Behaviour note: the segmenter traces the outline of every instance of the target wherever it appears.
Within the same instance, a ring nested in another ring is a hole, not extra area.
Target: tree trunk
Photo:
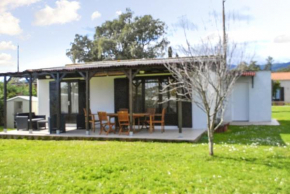
[[[209,155],[212,156],[214,155],[213,146],[213,130],[209,129],[208,130],[208,139],[209,151]]]

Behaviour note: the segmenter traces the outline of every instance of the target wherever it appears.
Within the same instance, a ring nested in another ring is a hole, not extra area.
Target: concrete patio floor
[[[270,120],[272,121],[266,122],[231,122],[230,125],[241,126],[249,126],[253,125],[260,126],[278,126],[281,124],[275,119]]]
[[[99,135],[100,130],[98,127],[95,132],[90,131],[90,135],[86,135],[86,130],[78,130],[72,126],[66,126],[66,133],[56,134],[49,134],[48,130],[41,130],[37,131],[35,130],[31,133],[28,131],[18,130],[20,131],[14,130],[10,130],[6,132],[0,132],[0,138],[15,139],[22,139],[20,138],[28,139],[32,139],[55,140],[110,140],[133,141],[150,141],[173,142],[196,142],[200,137],[206,130],[194,130],[190,128],[183,128],[182,133],[183,134],[179,134],[177,127],[170,127],[165,128],[165,132],[161,134],[161,129],[157,128],[153,133],[149,133],[149,131],[145,129],[135,133],[131,136],[123,134],[122,135],[111,133],[107,135],[104,133]]]

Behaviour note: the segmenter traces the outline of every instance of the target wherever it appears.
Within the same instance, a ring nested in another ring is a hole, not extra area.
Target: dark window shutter
[[[114,82],[114,86],[115,104],[115,112],[119,111],[120,108],[125,108],[129,109],[129,92],[128,79],[115,79]]]
[[[86,108],[86,94],[85,89],[86,91],[86,85],[85,81],[79,81],[79,114],[84,114],[83,108]]]
[[[284,87],[281,87],[280,90],[280,100],[283,101],[284,101]]]
[[[49,91],[50,107],[50,117],[52,117],[52,116],[57,114],[57,102],[56,104],[57,100],[56,84],[56,82],[55,81],[51,81],[49,84]]]
[[[182,102],[182,127],[187,127],[191,128],[192,126],[192,103],[190,102]]]
[[[56,83],[55,81],[51,81],[50,83],[49,81],[49,96],[50,112],[50,124],[49,122],[50,129],[50,133],[55,133],[56,123],[57,108],[57,96],[56,87]]]

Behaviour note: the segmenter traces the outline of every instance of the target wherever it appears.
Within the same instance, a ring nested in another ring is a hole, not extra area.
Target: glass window
[[[145,110],[147,110],[147,108],[155,108],[157,109],[159,105],[158,103],[159,101],[159,83],[158,79],[149,79],[145,80]]]
[[[156,108],[156,112],[161,113],[162,108],[167,108],[167,113],[172,114],[173,114],[177,113],[176,92],[174,89],[170,88],[167,89],[169,90],[165,93],[160,93],[160,89],[168,84],[168,77],[163,77],[165,78],[138,78],[133,81],[133,102],[134,112],[144,112],[149,108]],[[165,102],[161,104],[160,103],[160,102]]]
[[[79,97],[78,92],[79,88],[78,86],[78,82],[71,82],[71,103],[70,101],[71,107],[71,113],[78,113],[79,111]]]
[[[167,113],[175,113],[177,112],[176,97],[176,90],[174,88],[168,87],[167,89],[167,93],[163,93],[162,96],[162,102],[165,102],[163,103],[162,104],[162,108],[167,108]],[[164,79],[163,81],[162,79],[162,88],[164,88],[167,84],[168,86],[168,80]]]
[[[61,82],[60,86],[61,84],[61,112],[64,113],[68,113],[68,92],[69,88],[68,88],[69,86],[67,82]]]

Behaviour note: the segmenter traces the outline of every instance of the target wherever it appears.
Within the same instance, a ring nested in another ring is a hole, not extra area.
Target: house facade
[[[232,94],[228,100],[228,105],[225,114],[225,122],[243,121],[246,122],[271,122],[271,73],[267,71],[260,71],[240,77],[234,87]],[[159,95],[158,92],[161,86],[167,83],[171,76],[169,72],[159,73],[148,73],[140,71],[133,79],[133,112],[137,113],[141,112],[145,112],[147,108],[156,108],[156,111],[160,113],[163,107],[167,107],[165,122],[167,126],[178,126],[178,103],[174,101],[170,101],[164,104],[158,104],[165,98],[170,98],[177,94],[171,93]],[[117,76],[107,74],[94,77],[90,81],[90,107],[93,114],[99,111],[105,111],[111,113],[117,112],[121,108],[129,108],[129,81],[125,74]],[[85,102],[80,96],[85,96],[85,84],[83,78],[79,77],[77,78],[64,78],[61,83],[61,103],[62,113],[67,114],[67,122],[75,122],[76,114],[82,114],[83,111],[80,104]],[[194,104],[187,102],[182,102],[182,127],[196,129],[206,129],[207,125],[206,114]],[[49,84],[53,83],[53,79],[38,79],[38,86],[39,108],[39,114],[50,116],[50,107],[49,98],[51,93]]]
[[[273,98],[273,103],[280,103],[284,104],[286,103],[290,103],[290,72],[276,72],[271,74],[271,78],[273,82],[277,82],[277,80],[280,84],[280,87],[275,91],[273,91],[273,95],[272,100]]]
[[[67,65],[62,67],[42,69],[28,70],[21,73],[10,73],[2,74],[2,76],[23,76],[34,77],[37,81],[38,101],[39,105],[38,114],[44,115],[48,118],[56,117],[55,126],[59,128],[62,122],[69,123],[79,123],[80,115],[84,115],[83,108],[91,109],[92,114],[100,111],[104,111],[108,113],[116,113],[119,109],[124,108],[128,109],[131,114],[145,112],[147,108],[155,108],[157,113],[161,113],[162,108],[166,108],[165,123],[166,127],[182,128],[189,128],[194,130],[207,128],[206,114],[193,103],[187,102],[179,103],[173,100],[168,101],[165,103],[158,103],[168,99],[172,99],[176,98],[176,93],[170,90],[166,93],[160,94],[159,92],[163,85],[166,85],[172,76],[164,66],[164,63],[171,64],[177,64],[181,61],[191,60],[187,58],[172,58],[170,59],[148,59],[121,61],[106,61]],[[252,72],[244,73],[238,80],[235,85],[231,95],[228,100],[228,105],[225,114],[225,122],[243,121],[244,122],[271,122],[271,73],[267,71],[261,72]],[[87,130],[89,125],[85,125]]]

